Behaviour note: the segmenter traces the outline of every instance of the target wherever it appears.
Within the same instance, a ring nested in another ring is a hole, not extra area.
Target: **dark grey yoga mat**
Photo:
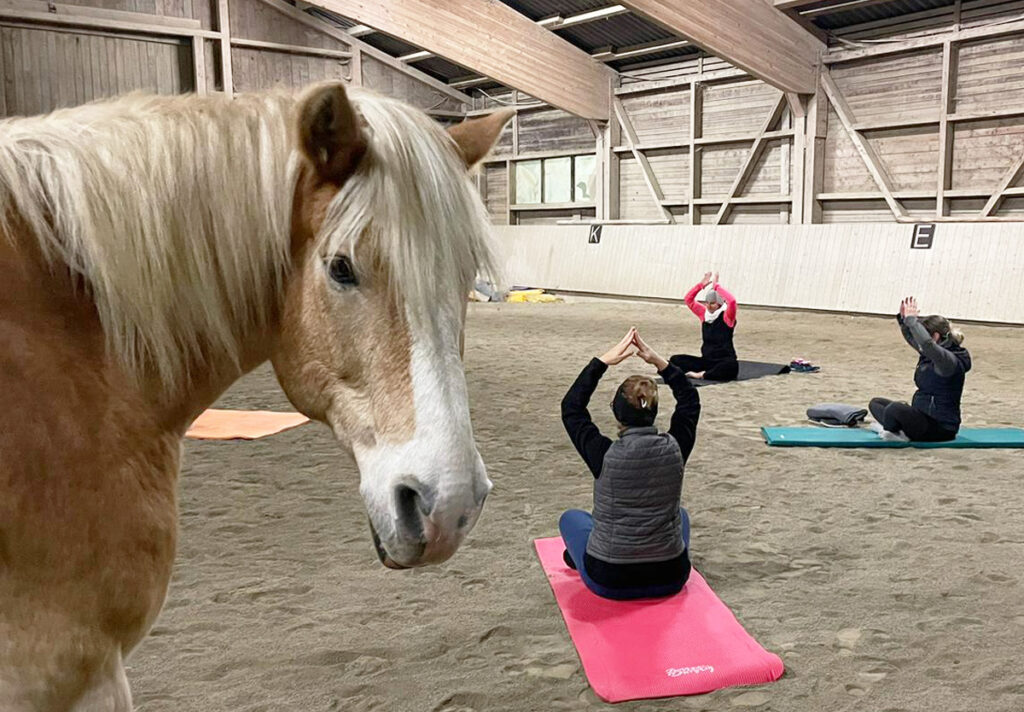
[[[737,381],[748,380],[769,376],[786,374],[792,371],[788,365],[751,361],[746,361],[740,360]],[[701,379],[691,379],[691,383],[696,387],[712,385],[720,385],[731,381],[724,382],[712,381]]]

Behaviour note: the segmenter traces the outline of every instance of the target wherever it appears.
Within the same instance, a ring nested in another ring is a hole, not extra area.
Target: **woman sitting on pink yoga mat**
[[[625,337],[602,357],[590,360],[562,400],[562,420],[571,440],[595,478],[593,514],[580,510],[565,511],[558,524],[566,548],[565,563],[578,570],[585,585],[598,596],[622,600],[668,596],[679,592],[689,578],[690,564],[688,556],[689,522],[687,511],[680,506],[684,464],[693,449],[700,412],[699,395],[680,369],[655,353],[632,328]],[[611,406],[619,426],[619,437],[614,442],[599,431],[586,407],[607,367],[618,364],[635,355],[654,366],[672,391],[676,401],[668,433],[659,433],[654,424],[658,409],[657,385],[650,377],[635,375],[628,378],[618,387]]]
[[[684,298],[687,306],[702,322],[702,343],[700,356],[679,354],[670,357],[670,362],[682,370],[688,377],[714,381],[734,381],[738,375],[738,361],[733,342],[737,313],[737,303],[735,297],[718,282],[718,274],[707,272],[699,283],[693,286]],[[705,293],[705,304],[697,303],[697,294],[709,284],[712,288]]]

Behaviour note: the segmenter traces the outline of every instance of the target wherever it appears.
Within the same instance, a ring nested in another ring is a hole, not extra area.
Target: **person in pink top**
[[[737,303],[735,297],[719,283],[717,273],[712,277],[712,273],[707,271],[701,281],[694,285],[685,296],[685,303],[701,322],[703,339],[700,356],[681,354],[673,356],[668,360],[691,378],[715,381],[731,381],[736,379],[738,374],[738,362],[733,340],[737,316]],[[711,289],[706,292],[704,305],[698,302],[697,297],[700,291],[711,284]]]

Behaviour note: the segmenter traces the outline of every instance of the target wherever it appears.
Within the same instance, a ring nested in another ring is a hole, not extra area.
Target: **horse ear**
[[[317,85],[309,90],[300,98],[298,106],[298,130],[299,146],[322,180],[340,185],[353,172],[366,151],[367,144],[357,115],[348,98],[343,84],[335,82]]]
[[[465,162],[467,167],[472,167],[486,156],[491,150],[508,121],[515,115],[516,111],[512,108],[504,108],[481,118],[467,120],[448,128],[448,132],[456,144]]]

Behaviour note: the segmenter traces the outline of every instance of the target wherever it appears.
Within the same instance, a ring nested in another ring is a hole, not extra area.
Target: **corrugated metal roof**
[[[953,8],[956,0],[892,0],[888,2],[876,3],[865,3],[861,6],[854,2],[846,2],[839,4],[832,2],[825,2],[805,9],[801,14],[810,15],[814,23],[823,29],[829,30],[881,20],[891,19],[898,20],[900,16],[943,7]],[[827,12],[818,14],[823,7]],[[835,5],[834,10],[828,8]]]
[[[346,29],[350,28],[358,24],[346,18],[326,10],[316,7],[310,7],[305,11],[309,14],[320,19],[322,19],[330,23]]]
[[[411,64],[415,68],[448,82],[454,79],[465,77],[475,73],[470,70],[440,57],[435,56],[428,59],[418,61]]]
[[[646,20],[632,15],[621,15],[610,18],[556,30],[556,33],[589,53],[597,49],[610,46],[614,48],[619,48],[673,38],[673,34]]]
[[[661,52],[649,54],[608,63],[609,66],[617,71],[628,71],[643,66],[652,66],[657,64],[680,59],[697,54],[701,52],[700,48],[690,44],[689,46]]]
[[[506,5],[534,20],[538,20],[558,15],[565,16],[602,8],[615,4],[613,0],[500,0]]]

